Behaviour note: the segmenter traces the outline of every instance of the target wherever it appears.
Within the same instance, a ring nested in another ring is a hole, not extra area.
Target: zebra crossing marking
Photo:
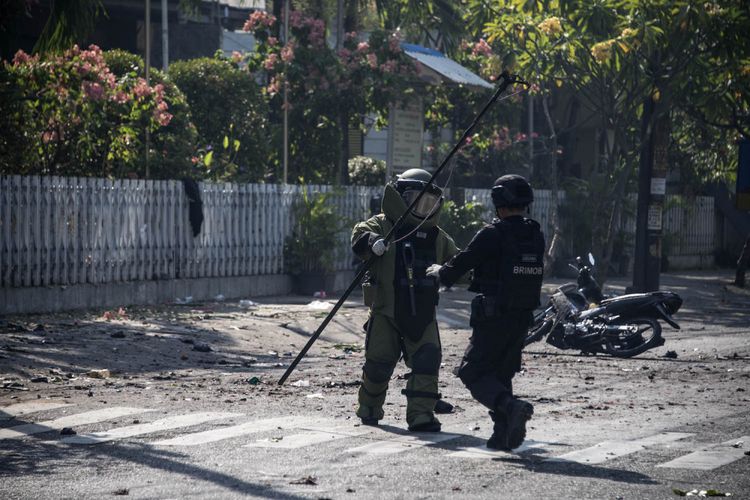
[[[9,420],[19,416],[42,411],[56,409],[72,405],[64,403],[45,401],[32,401],[30,402],[17,403],[1,408],[0,409],[0,421]]]
[[[95,444],[147,434],[200,424],[208,421],[241,416],[241,414],[236,413],[214,412],[201,412],[168,417],[152,422],[116,428],[107,431],[76,435],[60,440],[60,442],[68,444]]]
[[[348,425],[346,426],[337,426],[325,428],[310,428],[300,433],[282,437],[278,439],[262,439],[246,445],[244,447],[278,448],[283,449],[296,449],[311,445],[324,443],[345,438],[361,436],[370,432],[369,430]]]
[[[37,423],[32,423],[20,425],[4,429],[0,429],[0,440],[5,439],[15,439],[34,434],[42,433],[65,428],[96,423],[116,418],[145,412],[154,411],[150,409],[123,407],[112,407],[62,417]]]
[[[723,442],[715,445],[707,446],[695,452],[677,458],[665,463],[657,465],[657,467],[666,468],[676,468],[696,470],[712,470],[722,466],[727,465],[744,457],[747,450],[750,446],[750,436],[745,435],[739,438]]]
[[[540,450],[545,451],[549,451],[548,446],[553,443],[531,440],[524,441],[522,445],[511,452],[502,452],[504,451],[489,448],[485,445],[474,447],[470,447],[460,448],[459,451],[450,453],[446,456],[460,458],[482,458],[487,459],[496,458],[505,454],[509,455]]]
[[[465,436],[459,433],[388,434],[381,429],[338,423],[335,419],[313,418],[302,416],[287,416],[257,420],[219,428],[184,434],[150,444],[168,446],[195,446],[246,435],[277,430],[288,431],[294,429],[299,432],[277,438],[264,439],[243,445],[248,448],[276,448],[289,450],[349,438],[357,438],[368,434],[372,441],[366,444],[346,449],[345,453],[380,456],[399,453],[456,439]],[[95,444],[196,425],[211,421],[245,416],[239,413],[217,412],[200,412],[167,417],[153,422],[114,428],[106,431],[70,436],[54,442],[69,444]],[[644,450],[649,447],[675,442],[695,435],[694,433],[662,432],[629,441],[603,441],[587,448],[548,458],[546,462],[570,462],[584,464],[597,464]],[[69,415],[36,423],[29,423],[0,430],[0,440],[19,438],[69,427],[86,425],[135,414],[156,411],[144,408],[112,407]],[[658,465],[656,467],[696,470],[712,470],[744,458],[750,436],[743,436],[722,443],[707,445],[699,450]],[[73,405],[56,402],[29,402],[12,405],[2,408],[0,415],[18,415],[68,407]],[[459,447],[445,456],[457,458],[490,459],[505,454],[483,446]],[[548,452],[554,443],[529,439],[511,453],[515,454],[538,450]]]
[[[422,434],[404,435],[400,437],[383,440],[379,440],[368,444],[345,450],[345,453],[382,455],[399,453],[407,450],[439,443],[463,437],[459,434],[445,433],[437,433],[433,434],[423,433]]]
[[[616,458],[637,452],[651,446],[677,441],[695,435],[691,433],[667,432],[664,432],[634,440],[626,441],[604,441],[587,448],[571,452],[544,460],[547,462],[573,462],[583,464],[598,464]]]
[[[436,313],[436,318],[438,322],[443,323],[447,325],[451,328],[458,329],[465,329],[469,328],[469,319],[458,315],[449,313],[448,311],[443,310]]]
[[[280,428],[293,428],[302,426],[317,421],[308,417],[296,416],[289,416],[258,420],[247,422],[242,424],[185,435],[155,442],[154,445],[169,446],[192,446],[204,444],[249,434],[264,432],[274,430]]]

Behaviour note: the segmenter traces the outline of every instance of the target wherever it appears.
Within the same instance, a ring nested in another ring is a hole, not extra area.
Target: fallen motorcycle
[[[585,263],[581,257],[576,258],[577,267],[570,264],[578,273],[577,282],[564,284],[551,296],[545,309],[535,315],[533,323],[526,334],[525,345],[541,340],[546,336],[548,343],[561,349],[574,349],[590,354],[601,353],[623,358],[632,357],[664,344],[660,319],[676,329],[680,328],[671,316],[682,306],[682,299],[676,293],[663,291],[630,294],[609,298],[602,294],[601,288],[592,275],[592,270],[595,263],[593,256],[589,253],[589,264]]]

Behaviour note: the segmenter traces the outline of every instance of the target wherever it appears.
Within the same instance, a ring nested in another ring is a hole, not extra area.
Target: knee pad
[[[420,347],[414,354],[412,358],[412,370],[414,374],[437,375],[439,371],[441,360],[441,350],[439,346],[433,343],[427,343]]]
[[[374,383],[384,383],[389,381],[393,371],[394,367],[386,363],[377,362],[367,359],[364,364],[363,371],[369,380]]]

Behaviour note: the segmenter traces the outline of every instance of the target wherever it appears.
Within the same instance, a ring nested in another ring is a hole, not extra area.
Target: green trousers
[[[382,419],[384,415],[383,406],[392,373],[403,352],[405,363],[412,371],[403,392],[407,398],[407,408],[406,417],[408,425],[412,426],[434,421],[434,407],[438,397],[438,376],[441,360],[441,351],[438,328],[435,321],[429,324],[417,341],[410,339],[410,335],[402,335],[393,319],[379,314],[371,314],[368,324],[365,348],[365,361],[362,384],[359,391],[357,417]]]

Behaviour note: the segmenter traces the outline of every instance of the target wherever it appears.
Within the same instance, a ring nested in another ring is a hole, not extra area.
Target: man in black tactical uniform
[[[476,400],[488,407],[493,421],[493,433],[487,443],[487,447],[507,451],[521,446],[526,434],[526,423],[533,413],[533,405],[512,396],[512,378],[521,367],[521,353],[526,332],[532,321],[533,311],[539,304],[543,272],[544,237],[537,222],[523,216],[533,200],[533,192],[528,182],[519,175],[504,175],[495,182],[492,191],[492,199],[496,209],[497,219],[480,230],[466,248],[453,257],[444,266],[432,265],[426,274],[438,277],[441,284],[450,286],[470,269],[475,270],[469,289],[479,294],[472,300],[470,324],[474,331],[457,373]]]

